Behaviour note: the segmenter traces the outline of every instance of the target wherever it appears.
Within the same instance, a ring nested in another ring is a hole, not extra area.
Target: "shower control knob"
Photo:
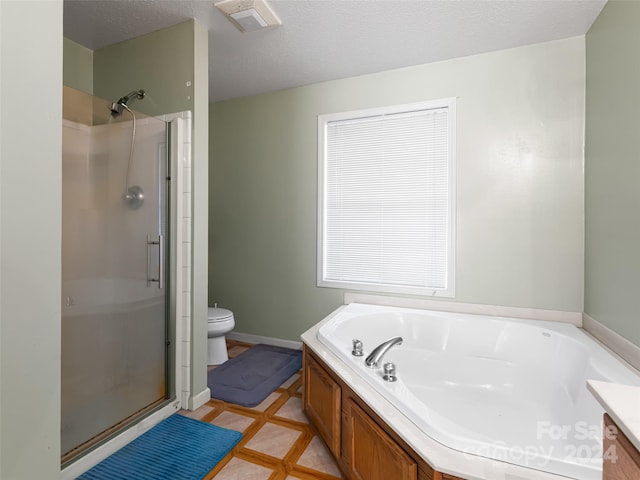
[[[353,343],[352,355],[358,357],[362,356],[364,355],[363,350],[363,345],[361,341],[357,339],[355,339],[351,342]]]
[[[396,369],[395,364],[391,362],[386,362],[388,363],[384,363],[383,368],[384,373],[383,378],[385,381],[390,382],[394,382],[398,379],[397,378],[395,374],[396,373]]]

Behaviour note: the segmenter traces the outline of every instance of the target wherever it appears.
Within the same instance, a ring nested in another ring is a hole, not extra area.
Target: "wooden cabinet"
[[[340,443],[341,437],[341,387],[318,363],[314,358],[305,354],[303,368],[303,409],[336,459],[340,457],[341,447]]]
[[[351,480],[458,480],[462,479],[435,471],[374,412],[319,358],[303,345],[303,409],[337,461],[338,465],[347,478]]]
[[[355,480],[385,480],[394,479],[417,480],[417,463],[401,448],[391,438],[377,423],[354,402],[349,400],[347,420],[349,435],[345,441],[348,445],[349,471],[350,477]]]
[[[603,461],[603,480],[636,480],[640,479],[640,453],[606,413],[605,413],[604,418]]]

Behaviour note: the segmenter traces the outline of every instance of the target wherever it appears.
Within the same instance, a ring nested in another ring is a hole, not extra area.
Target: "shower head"
[[[112,117],[116,118],[117,117],[122,114],[123,110],[129,108],[127,104],[130,100],[139,99],[143,99],[147,93],[143,90],[136,90],[138,91],[133,91],[111,104],[110,108]]]

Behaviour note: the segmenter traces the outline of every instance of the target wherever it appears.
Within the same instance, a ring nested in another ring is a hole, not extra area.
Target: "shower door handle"
[[[153,282],[158,282],[158,289],[163,289],[165,282],[164,253],[164,236],[159,234],[157,240],[152,240],[150,235],[147,235],[147,287]],[[152,277],[150,270],[151,270],[151,246],[158,245],[158,275],[156,278]]]
[[[165,273],[164,252],[165,248],[164,247],[164,236],[159,234],[158,239],[158,288],[163,289],[165,285]]]

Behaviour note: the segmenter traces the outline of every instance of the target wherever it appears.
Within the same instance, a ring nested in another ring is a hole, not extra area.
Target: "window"
[[[455,196],[455,98],[441,101],[318,116],[319,183],[318,220],[318,286],[395,293],[454,296]]]

